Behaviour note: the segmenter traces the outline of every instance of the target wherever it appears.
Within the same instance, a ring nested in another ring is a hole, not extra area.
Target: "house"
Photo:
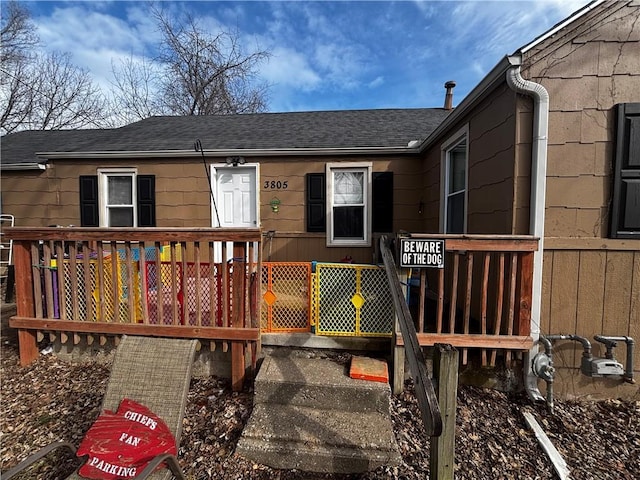
[[[263,256],[268,261],[338,261],[348,258],[358,263],[376,263],[376,235],[392,232],[533,235],[541,239],[534,260],[531,314],[531,336],[550,335],[640,337],[640,138],[640,4],[636,1],[596,0],[507,57],[503,58],[456,108],[406,109],[281,113],[204,117],[154,117],[113,130],[86,130],[71,132],[19,132],[2,138],[2,208],[23,225],[260,227],[265,234]],[[596,395],[637,396],[637,387],[613,378],[593,378],[580,374],[581,345],[571,340],[558,340],[553,343],[556,391],[565,396]],[[627,345],[620,342],[613,352],[622,363]],[[541,382],[528,372],[528,388],[533,392]],[[593,354],[605,356],[604,345],[594,341]],[[636,349],[632,369],[640,371],[640,353]],[[446,84],[449,102],[453,83]]]

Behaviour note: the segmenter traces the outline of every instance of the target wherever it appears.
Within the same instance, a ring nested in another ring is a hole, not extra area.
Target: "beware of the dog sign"
[[[421,268],[425,267],[434,268],[444,268],[445,244],[444,240],[421,239],[415,239],[409,238],[407,239],[401,239],[400,248],[400,266],[410,268]]]

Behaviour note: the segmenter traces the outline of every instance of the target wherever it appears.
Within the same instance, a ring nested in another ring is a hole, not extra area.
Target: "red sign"
[[[116,413],[104,411],[89,430],[76,452],[78,456],[90,455],[87,461],[77,473],[86,478],[100,480],[115,480],[125,478],[132,478],[139,474],[155,456],[165,453],[177,454],[175,439],[164,422],[146,407],[129,399],[123,399]]]

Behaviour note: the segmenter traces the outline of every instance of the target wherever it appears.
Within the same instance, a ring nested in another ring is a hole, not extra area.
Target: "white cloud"
[[[305,91],[313,91],[321,84],[321,77],[314,70],[309,63],[306,57],[295,50],[281,47],[277,47],[272,53],[268,63],[261,68],[262,75],[268,82],[280,87],[284,87],[301,89]]]

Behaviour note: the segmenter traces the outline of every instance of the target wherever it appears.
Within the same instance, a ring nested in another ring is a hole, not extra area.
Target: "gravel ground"
[[[640,401],[611,400],[595,402],[557,401],[554,416],[547,414],[544,405],[532,405],[524,395],[510,395],[492,390],[461,386],[458,395],[456,439],[456,479],[557,479],[550,462],[525,423],[522,412],[526,410],[532,412],[567,463],[573,479],[640,479]],[[392,398],[391,410],[394,429],[403,460],[398,467],[385,467],[360,475],[335,475],[313,474],[292,470],[277,470],[254,463],[235,454],[235,446],[252,408],[252,391],[232,393],[227,380],[214,378],[192,380],[179,455],[179,460],[188,479],[423,479],[428,478],[429,442],[422,429],[416,400],[410,382],[402,394]],[[104,363],[75,363],[44,354],[27,368],[19,368],[17,349],[6,337],[2,339],[0,423],[1,431],[0,464],[3,472],[37,448],[60,438],[77,444],[98,415],[109,372],[109,365]],[[57,479],[75,468],[75,461],[60,455],[22,478]]]

